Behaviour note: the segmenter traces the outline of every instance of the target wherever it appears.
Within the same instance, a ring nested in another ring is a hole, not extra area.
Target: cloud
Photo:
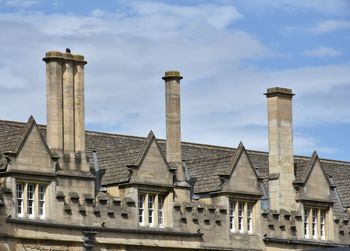
[[[221,5],[205,4],[197,6],[185,6],[167,5],[156,2],[128,2],[124,3],[122,12],[107,13],[100,10],[92,11],[91,15],[64,14],[24,13],[0,13],[0,29],[8,35],[1,37],[0,64],[8,66],[2,71],[3,81],[13,86],[31,86],[29,92],[37,93],[43,106],[45,102],[44,86],[45,80],[44,64],[40,59],[45,51],[71,48],[73,53],[80,53],[85,55],[89,63],[86,68],[87,90],[87,106],[91,108],[93,116],[87,116],[87,122],[93,124],[105,120],[107,114],[109,126],[122,124],[121,128],[127,128],[124,116],[145,112],[142,118],[150,117],[141,100],[130,101],[131,97],[146,94],[151,97],[150,104],[155,103],[154,95],[158,96],[161,105],[163,98],[162,82],[160,78],[165,70],[177,68],[183,70],[188,80],[206,78],[213,76],[222,63],[237,64],[243,59],[265,57],[270,51],[252,35],[229,27],[243,16],[231,5]],[[20,115],[7,113],[12,119],[18,119]],[[23,94],[23,103],[30,103],[27,96]],[[44,121],[43,115],[36,114],[40,122]],[[21,46],[20,41],[26,41],[26,46]],[[18,103],[17,110],[22,110],[22,106]],[[161,91],[155,92],[155,87]],[[12,82],[6,81],[12,78]]]
[[[138,2],[132,1],[130,5],[132,7],[133,13],[144,16],[148,16],[159,15],[164,17],[169,16],[170,18],[175,17],[189,21],[190,20],[200,20],[208,22],[209,24],[218,29],[222,29],[233,22],[244,17],[233,5],[224,5],[204,4],[200,4],[197,6],[187,6],[169,5],[164,3],[156,2]]]
[[[4,1],[4,5],[11,7],[19,8],[23,9],[24,8],[29,8],[34,6],[40,4],[41,1],[39,0],[6,0],[8,1]]]
[[[239,1],[244,5],[251,7],[254,11],[258,10],[259,11],[269,11],[278,9],[289,13],[294,13],[302,11],[307,12],[315,12],[323,14],[332,15],[349,15],[350,11],[350,4],[348,0],[324,0],[320,1],[310,0],[302,0],[304,1],[296,0],[263,0],[265,1],[257,0],[252,0],[248,1],[243,0]]]
[[[350,21],[340,20],[325,20],[327,21],[323,21],[317,24],[313,27],[311,29],[314,33],[319,34],[321,34],[333,32],[343,29],[350,29]]]
[[[342,89],[342,93],[348,93],[350,64],[328,65],[320,67],[307,67],[282,70],[265,70],[242,67],[242,61],[275,57],[276,53],[262,43],[255,35],[236,28],[236,23],[245,18],[232,4],[204,4],[189,6],[182,6],[146,1],[123,1],[119,9],[109,11],[97,9],[86,15],[71,14],[19,13],[0,14],[0,29],[6,36],[0,36],[0,97],[2,101],[0,108],[1,117],[5,119],[25,121],[32,112],[39,123],[45,123],[45,66],[41,59],[47,50],[63,50],[67,47],[71,48],[73,53],[84,54],[88,62],[85,69],[86,93],[86,116],[87,128],[127,134],[145,136],[151,128],[159,138],[165,138],[164,91],[164,84],[161,78],[166,70],[179,69],[184,77],[181,85],[182,91],[182,130],[183,140],[231,146],[236,146],[241,139],[249,149],[267,150],[266,98],[262,95],[269,86],[280,85],[291,88],[295,91],[295,122],[297,126],[314,125],[328,120],[350,122],[348,103],[346,96],[341,98],[330,95],[330,91]],[[311,145],[305,144],[304,151]]]
[[[335,148],[322,145],[318,140],[314,138],[309,136],[301,135],[296,134],[295,136],[294,134],[294,148],[298,150],[299,154],[301,153],[306,156],[311,156],[312,152],[316,150],[322,159],[325,155],[337,153],[338,150]]]
[[[322,46],[314,49],[304,51],[302,54],[309,57],[325,58],[326,57],[336,57],[341,55],[341,52],[333,48],[327,47]]]

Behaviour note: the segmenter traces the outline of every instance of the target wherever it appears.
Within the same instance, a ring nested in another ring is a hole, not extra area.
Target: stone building
[[[32,116],[27,123],[0,120],[0,250],[226,250],[299,250],[332,247],[350,247],[350,162],[320,159],[315,151],[311,156],[295,156],[293,152],[292,101],[292,90],[278,87],[268,89],[266,93],[268,110],[269,152],[246,150],[242,142],[235,148],[181,142],[180,117],[180,73],[175,71],[166,72],[164,77],[166,93],[166,140],[157,139],[151,130],[146,138],[88,131],[84,128],[84,66],[86,62],[83,56],[51,51],[45,57],[47,80],[47,126],[37,124]]]

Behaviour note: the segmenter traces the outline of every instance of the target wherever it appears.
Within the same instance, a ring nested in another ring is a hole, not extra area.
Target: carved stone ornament
[[[6,155],[2,154],[0,154],[0,171],[6,171],[7,168],[10,161],[10,160]]]

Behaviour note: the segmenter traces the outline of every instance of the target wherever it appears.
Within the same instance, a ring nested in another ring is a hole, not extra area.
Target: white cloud
[[[324,156],[328,154],[333,154],[337,152],[337,149],[330,147],[322,145],[318,140],[309,136],[301,135],[294,135],[294,148],[298,150],[299,154],[302,154],[306,156],[311,156],[312,152],[316,150],[321,158],[324,158],[321,156]]]
[[[317,24],[313,27],[311,29],[314,33],[321,34],[328,33],[343,29],[350,29],[350,21],[342,20],[325,20],[327,21],[323,21]]]
[[[182,82],[182,127],[184,140],[231,146],[236,146],[241,139],[249,149],[267,150],[266,99],[262,94],[268,86],[281,85],[292,88],[296,92],[295,125],[316,124],[329,120],[350,122],[350,112],[345,98],[330,97],[329,91],[342,87],[349,91],[349,80],[350,64],[330,65],[322,67],[308,67],[284,70],[266,71],[242,67],[241,62],[248,59],[258,59],[276,55],[252,34],[236,29],[234,24],[244,17],[233,5],[205,4],[194,6],[178,6],[146,1],[134,2],[125,1],[122,10],[114,13],[95,10],[89,15],[28,13],[0,14],[0,29],[6,36],[0,36],[0,99],[2,103],[0,110],[1,118],[25,121],[32,112],[39,123],[45,123],[45,66],[41,59],[47,50],[63,50],[68,46],[73,52],[85,55],[88,62],[86,66],[86,120],[88,127],[92,125],[103,130],[134,135],[146,135],[151,128],[157,137],[165,138],[164,97],[164,85],[161,78],[166,70],[175,69],[180,70],[184,78]],[[320,109],[320,105],[327,103],[327,109]],[[335,99],[339,103],[331,103]],[[309,146],[305,143],[304,150]]]
[[[4,1],[4,4],[8,6],[19,8],[27,8],[31,7],[35,5],[37,5],[42,1],[38,0],[6,0],[8,1]]]
[[[322,46],[317,48],[304,51],[302,54],[306,56],[313,57],[321,58],[330,57],[336,57],[341,55],[341,52],[333,48],[327,47]]]
[[[102,117],[113,112],[115,116],[109,116],[106,122],[110,125],[125,124],[123,116],[144,112],[143,118],[149,116],[141,100],[130,102],[131,97],[146,93],[151,99],[149,104],[155,103],[154,95],[158,95],[161,105],[163,98],[163,86],[160,78],[165,70],[175,68],[183,70],[188,80],[212,76],[221,66],[222,62],[238,64],[241,59],[258,58],[269,54],[269,50],[265,47],[252,35],[227,27],[243,16],[231,5],[213,5],[185,6],[167,5],[159,3],[141,2],[136,3],[127,1],[123,9],[128,8],[132,15],[126,15],[122,12],[107,14],[99,10],[94,10],[90,16],[81,16],[73,14],[14,13],[0,14],[0,27],[5,36],[1,36],[0,63],[7,66],[2,74],[4,82],[10,79],[18,85],[19,81],[25,79],[25,85],[32,84],[30,91],[37,93],[43,106],[45,102],[44,85],[45,81],[44,64],[40,59],[45,51],[71,48],[73,53],[81,53],[85,55],[89,63],[86,68],[87,80],[87,96],[91,101],[87,100],[87,106],[91,108],[93,116],[87,116],[87,123],[100,122]],[[10,113],[6,114],[14,119],[19,119],[20,113]],[[44,119],[44,114],[36,114],[41,123]],[[28,101],[27,96],[23,94],[22,101]],[[100,115],[95,115],[101,110],[105,111]],[[22,105],[18,104],[18,110],[22,110]],[[123,105],[128,106],[130,110],[125,109]],[[24,48],[22,40],[27,44]],[[155,92],[155,87],[161,91]]]
[[[303,11],[308,12],[313,11],[311,12],[316,12],[329,15],[349,15],[350,11],[350,4],[348,0],[324,0],[320,1],[310,0],[266,0],[263,1],[259,0],[251,0],[247,1],[245,0],[241,0],[242,4],[247,5],[253,10],[257,10],[270,11],[276,9],[291,13]]]

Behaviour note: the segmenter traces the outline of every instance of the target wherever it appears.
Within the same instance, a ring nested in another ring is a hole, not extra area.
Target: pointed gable
[[[133,169],[134,173],[131,178],[130,183],[147,184],[173,186],[173,175],[160,148],[152,131],[151,131],[148,136],[146,141],[139,154],[136,162]]]
[[[249,158],[245,148],[241,141],[231,160],[231,164],[226,177],[226,181],[224,183],[222,190],[224,192],[244,193],[249,194],[260,194],[258,184],[258,176]]]
[[[13,169],[20,170],[27,170],[33,172],[44,172],[46,173],[55,171],[53,165],[51,158],[53,157],[43,137],[40,132],[38,127],[33,117],[31,116],[23,130],[19,141],[18,141],[14,151],[17,156]]]
[[[302,179],[304,183],[304,194],[307,195],[307,199],[313,200],[324,200],[329,201],[331,196],[330,185],[316,151],[312,155],[312,156],[309,162],[303,175]]]

